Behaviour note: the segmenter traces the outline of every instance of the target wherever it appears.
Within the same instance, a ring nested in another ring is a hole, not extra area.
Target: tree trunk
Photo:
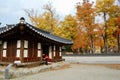
[[[93,36],[91,35],[89,35],[90,39],[90,43],[91,49],[91,53],[94,54],[94,45]]]
[[[106,32],[105,31],[104,40],[104,44],[105,52],[107,55],[108,51],[108,47],[107,36]]]
[[[118,34],[118,53],[120,53],[120,34]]]
[[[107,55],[108,51],[108,47],[107,36],[107,31],[106,33],[107,27],[107,23],[106,25],[107,22],[106,17],[106,13],[104,11],[104,20],[105,24],[104,29],[104,37],[103,35],[104,43],[105,52]]]

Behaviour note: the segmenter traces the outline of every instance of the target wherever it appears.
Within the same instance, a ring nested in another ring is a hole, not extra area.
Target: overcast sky
[[[49,2],[51,2],[52,3],[54,8],[56,9],[56,13],[58,14],[60,18],[64,18],[65,15],[70,14],[75,15],[75,10],[76,12],[75,6],[77,2],[82,2],[82,0],[0,0],[0,23],[1,21],[2,25],[0,25],[1,26],[8,24],[14,24],[19,22],[19,18],[23,16],[24,18],[25,16],[26,21],[29,22],[30,22],[28,17],[26,15],[24,11],[24,9],[32,9],[36,10],[40,13],[44,12],[43,11],[42,7]],[[93,0],[91,1],[96,1],[94,0]]]

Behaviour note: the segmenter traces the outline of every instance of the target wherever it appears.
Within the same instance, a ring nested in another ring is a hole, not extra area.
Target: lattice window
[[[3,57],[6,57],[7,53],[7,41],[3,42]]]
[[[41,43],[38,43],[38,48],[37,57],[41,57],[41,53],[42,55],[41,50]]]
[[[28,50],[24,50],[24,57],[28,57]]]
[[[21,44],[21,40],[18,40],[17,43],[17,48],[16,57],[20,57],[20,52]]]
[[[24,55],[22,56],[27,57],[28,57],[28,41],[26,40],[24,40]]]
[[[28,41],[26,39],[24,42],[24,48],[28,48]]]

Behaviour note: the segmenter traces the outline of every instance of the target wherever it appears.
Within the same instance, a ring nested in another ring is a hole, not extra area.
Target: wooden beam
[[[20,58],[21,62],[23,62],[23,58],[24,48],[24,40],[25,39],[21,38],[21,43],[20,54]]]

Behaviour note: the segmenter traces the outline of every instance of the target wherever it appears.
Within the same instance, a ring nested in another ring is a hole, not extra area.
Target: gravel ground
[[[66,59],[64,60],[68,62],[72,62],[85,63],[90,63],[94,64],[92,63],[97,64],[120,64],[120,56],[64,56],[62,57]]]
[[[58,69],[55,69],[41,73],[36,74],[32,75],[24,76],[20,78],[12,79],[10,80],[120,80],[120,70],[111,68],[104,66],[89,65],[79,64],[71,64],[66,66],[65,66]]]
[[[9,73],[9,77],[10,79],[20,77],[22,76],[31,75],[43,72],[55,69],[57,69],[65,65],[67,65],[71,63],[63,62],[58,62],[56,63],[49,63],[49,65],[39,65],[41,66],[37,65],[32,65],[32,67],[30,66],[26,66],[17,68],[13,66],[10,68]],[[0,80],[2,79],[3,80],[4,78],[5,69],[6,67],[4,66],[0,66]]]

